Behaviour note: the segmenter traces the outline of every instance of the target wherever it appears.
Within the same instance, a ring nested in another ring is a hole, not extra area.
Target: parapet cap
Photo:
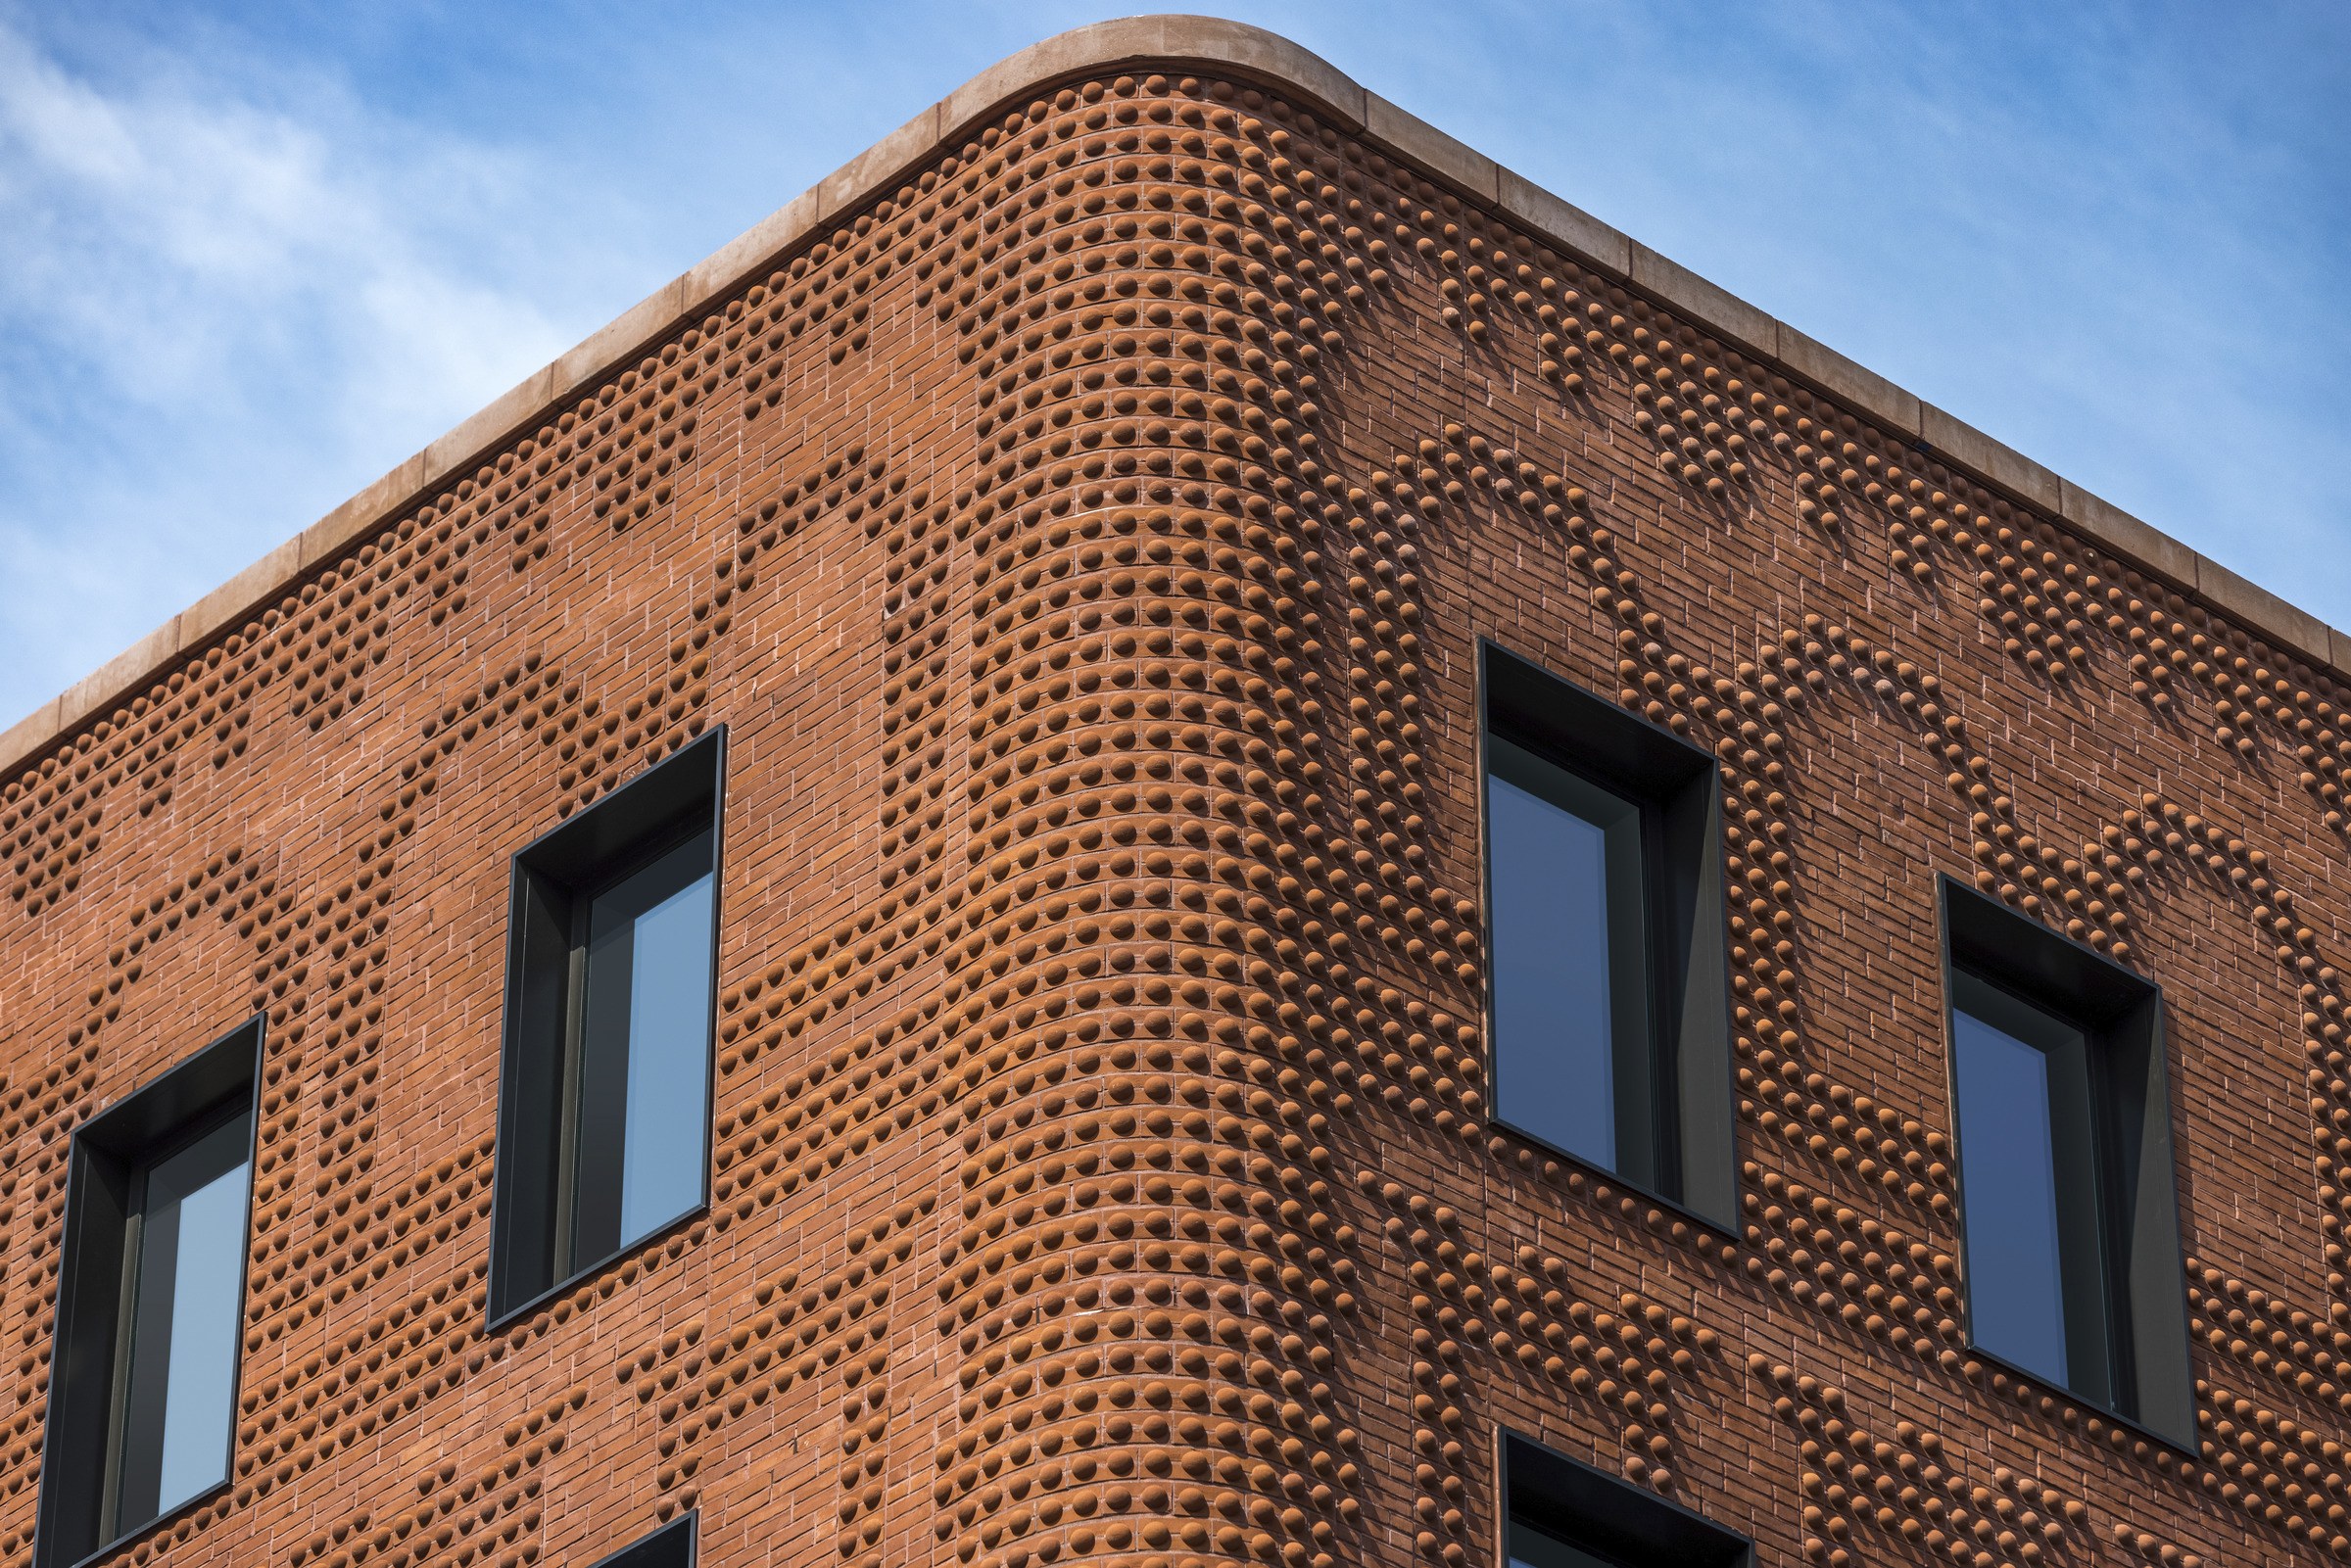
[[[1884,428],[2194,596],[2278,648],[2351,683],[2350,637],[1660,255],[1373,93],[1295,42],[1257,27],[1214,18],[1167,14],[1115,20],[1071,29],[1031,46],[986,69],[692,268],[662,287],[40,707],[0,736],[0,769],[14,768],[110,709],[182,654],[201,646],[337,556],[449,476],[464,471],[569,393],[598,380],[675,329],[687,315],[731,293],[842,213],[860,207],[1007,104],[1063,81],[1147,66],[1210,71],[1269,86],[1640,293]]]

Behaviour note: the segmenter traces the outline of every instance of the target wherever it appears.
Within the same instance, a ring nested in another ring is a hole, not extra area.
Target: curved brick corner
[[[10,781],[0,798],[7,942],[6,1300],[26,1334],[0,1475],[0,1557],[25,1551],[66,1132],[228,1018],[270,1018],[235,1487],[168,1532],[172,1562],[581,1564],[678,1510],[700,1507],[705,1563],[1337,1567],[1490,1561],[1495,1425],[1526,1431],[1756,1537],[1766,1561],[2287,1561],[2341,1554],[2346,1085],[2340,978],[2342,691],[2120,558],[1461,188],[1490,176],[1348,97],[1242,28],[1214,71],[1142,23],[1038,57],[866,167],[744,275],[646,320],[621,363],[561,385]],[[1726,1237],[1516,1140],[1486,1118],[1473,670],[1488,635],[1713,749],[1725,768],[1746,1212]],[[2202,1444],[2181,1455],[1971,1355],[1957,1320],[1954,1198],[1927,883],[1943,869],[2164,979],[2176,1000]],[[718,720],[731,729],[712,1210],[499,1335],[481,1331],[507,851]]]

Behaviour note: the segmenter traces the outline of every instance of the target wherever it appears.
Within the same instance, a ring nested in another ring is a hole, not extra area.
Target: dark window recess
[[[257,1018],[83,1124],[73,1134],[43,1458],[36,1563],[47,1568],[78,1561],[150,1526],[225,1484],[229,1473],[249,1243],[250,1185],[262,1023]]]
[[[513,864],[495,1201],[491,1316],[500,1319],[595,1268],[706,1203],[720,807],[724,729],[705,736],[521,851]]]
[[[1505,1518],[1505,1568],[1751,1568],[1751,1547],[1746,1540],[1652,1493],[1507,1430],[1500,1438]]]
[[[1495,1114],[1507,1125],[1728,1227],[1737,1217],[1719,775],[1712,755],[1488,643],[1484,648],[1486,861]]]
[[[689,1513],[596,1563],[593,1568],[693,1568],[696,1556],[696,1514]]]
[[[2102,956],[1946,878],[1942,884],[1969,1335],[1976,1348],[2183,1446],[2194,1441],[2194,1421],[2159,989]]]

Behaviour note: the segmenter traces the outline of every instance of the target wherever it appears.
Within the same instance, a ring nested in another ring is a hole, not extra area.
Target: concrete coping
[[[2201,600],[2287,653],[2351,681],[2351,634],[2331,627],[1557,197],[1375,94],[1289,39],[1244,24],[1197,16],[1164,15],[1113,20],[1055,34],[989,67],[685,273],[672,280],[48,702],[0,736],[0,769],[12,769],[121,702],[177,657],[203,646],[526,426],[559,401],[610,372],[676,329],[687,316],[744,286],[784,252],[900,182],[902,176],[1004,107],[1065,80],[1142,67],[1201,70],[1257,81],[1310,109],[1761,360]]]

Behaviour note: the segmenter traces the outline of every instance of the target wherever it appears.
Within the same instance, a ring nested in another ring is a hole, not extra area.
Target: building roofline
[[[2351,681],[2350,637],[1525,179],[1367,89],[1291,40],[1248,24],[1201,16],[1162,15],[1112,20],[1055,34],[987,68],[777,211],[462,421],[293,538],[287,540],[0,735],[0,769],[13,769],[121,700],[176,657],[198,648],[331,559],[451,475],[464,471],[565,396],[594,383],[673,331],[688,314],[742,289],[783,253],[877,196],[1007,104],[1068,79],[1146,65],[1205,70],[1269,85],[1549,243],[1985,483],[2192,595],[2290,654]]]

